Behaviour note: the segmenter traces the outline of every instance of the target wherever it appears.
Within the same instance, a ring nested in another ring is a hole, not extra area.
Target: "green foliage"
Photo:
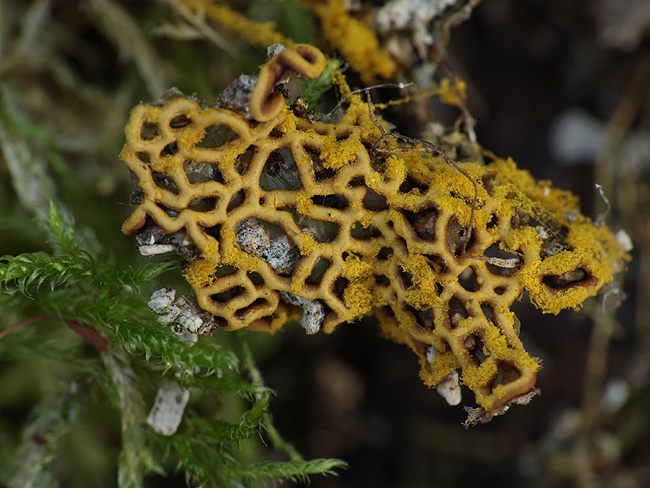
[[[332,74],[340,68],[342,62],[338,59],[334,58],[329,60],[322,74],[318,77],[314,79],[305,78],[301,78],[301,92],[300,96],[306,99],[309,105],[309,109],[318,114],[321,110],[318,102],[326,91],[332,88]]]
[[[51,250],[0,257],[0,314],[15,321],[0,330],[0,387],[9,380],[6,371],[25,369],[27,364],[49,364],[41,372],[45,393],[36,395],[39,401],[20,431],[14,431],[0,457],[0,484],[10,486],[57,486],[59,477],[76,477],[61,470],[78,419],[105,429],[107,419],[98,419],[89,412],[92,405],[106,403],[115,417],[122,443],[119,454],[113,457],[114,474],[120,487],[141,487],[152,475],[164,475],[175,468],[185,475],[188,485],[233,487],[256,482],[291,480],[305,482],[311,474],[331,474],[345,463],[335,460],[304,461],[276,432],[267,409],[273,393],[265,386],[241,334],[228,333],[230,347],[219,344],[216,337],[202,337],[194,344],[182,341],[168,329],[162,329],[146,305],[150,283],[179,264],[174,261],[150,261],[139,266],[117,265],[93,243],[89,233],[80,231],[70,214],[52,203],[47,222]],[[159,435],[145,422],[156,392],[165,380],[173,380],[192,392],[179,429],[170,436]],[[250,443],[258,443],[255,452],[263,453],[262,438],[288,458],[286,462],[269,462],[250,454]],[[110,446],[99,446],[104,456],[110,456]],[[211,399],[219,399],[206,417],[206,405],[212,405]]]

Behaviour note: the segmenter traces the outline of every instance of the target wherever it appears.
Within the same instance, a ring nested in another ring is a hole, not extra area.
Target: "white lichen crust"
[[[157,314],[157,321],[164,326],[171,326],[173,332],[180,335],[185,332],[189,332],[193,334],[207,334],[212,330],[212,326],[204,322],[203,314],[199,312],[189,303],[185,297],[176,298],[176,290],[168,288],[162,288],[153,293],[148,304],[151,310]]]
[[[323,304],[318,300],[309,300],[287,292],[280,292],[280,298],[285,302],[294,305],[300,306],[303,310],[303,314],[299,322],[302,327],[304,327],[309,335],[316,334],[320,329],[325,317],[325,310]]]
[[[182,420],[185,408],[190,398],[190,391],[182,388],[177,382],[165,379],[162,386],[159,387],[151,410],[147,418],[147,424],[151,426],[154,431],[161,435],[169,436],[175,433]]]
[[[300,260],[301,256],[297,247],[293,245],[287,236],[283,235],[276,239],[271,239],[269,232],[262,224],[255,223],[253,219],[247,219],[237,226],[237,236],[236,241],[242,250],[250,254],[257,256],[265,261],[279,274],[290,274]]]

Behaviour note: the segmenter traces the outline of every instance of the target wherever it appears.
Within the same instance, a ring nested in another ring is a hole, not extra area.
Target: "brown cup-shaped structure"
[[[284,106],[284,98],[281,94],[274,91],[275,86],[293,74],[297,74],[309,78],[315,78],[323,72],[325,65],[325,57],[322,52],[313,46],[304,44],[298,44],[283,51],[268,61],[262,68],[250,99],[249,108],[252,118],[260,122],[266,122],[277,116]]]

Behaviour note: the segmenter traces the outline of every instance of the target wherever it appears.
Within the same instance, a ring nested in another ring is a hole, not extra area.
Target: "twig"
[[[77,322],[69,320],[64,320],[64,323],[73,331],[79,335],[85,340],[99,350],[99,351],[104,352],[108,349],[109,341],[99,334],[97,330],[89,326],[80,324]],[[58,320],[59,317],[52,315],[40,315],[21,321],[10,326],[6,329],[0,332],[0,340],[14,330],[25,325],[44,320]]]
[[[432,143],[424,140],[412,138],[395,132],[387,133],[378,121],[375,114],[369,91],[366,92],[370,118],[380,131],[381,135],[377,141],[371,147],[369,152],[370,158],[377,152],[384,152],[386,153],[399,151],[402,152],[427,152],[426,150],[418,148],[409,148],[383,149],[379,148],[380,144],[387,139],[392,138],[411,144],[416,145],[421,144],[437,155],[443,158],[448,165],[468,179],[472,183],[474,190],[474,194],[472,203],[467,235],[463,243],[461,250],[461,255],[465,254],[472,232],[476,205],[477,201],[478,189],[476,182],[471,176],[462,169],[447,155],[445,151],[439,148]]]
[[[8,334],[14,330],[22,326],[27,325],[31,323],[43,320],[53,319],[57,319],[57,317],[52,315],[43,315],[30,318],[14,324],[10,326],[6,329],[0,332],[0,339],[1,339]]]
[[[337,105],[326,115],[328,116],[335,112],[350,96],[364,92],[369,93],[370,90],[377,88],[383,88],[394,87],[399,89],[403,89],[413,85],[413,82],[407,83],[401,83],[388,83],[377,85],[355,90],[350,92],[341,98]],[[371,113],[371,117],[375,114]]]

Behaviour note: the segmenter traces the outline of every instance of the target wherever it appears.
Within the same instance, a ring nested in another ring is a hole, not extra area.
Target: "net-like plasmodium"
[[[458,163],[478,185],[472,233],[463,252],[475,192],[472,181],[436,157],[421,153],[368,153],[380,134],[361,98],[352,96],[341,119],[332,124],[300,118],[284,106],[272,119],[260,122],[225,108],[205,106],[190,97],[179,96],[153,105],[140,104],[133,111],[126,132],[127,142],[121,155],[138,182],[137,207],[122,229],[129,236],[155,225],[168,235],[181,235],[199,257],[188,262],[183,274],[194,289],[199,306],[216,317],[216,323],[228,331],[249,327],[274,330],[308,312],[306,303],[314,306],[310,331],[333,332],[339,325],[375,312],[385,335],[409,346],[419,356],[423,381],[432,387],[456,368],[485,411],[494,411],[532,390],[541,363],[526,352],[519,338],[519,322],[510,307],[527,289],[531,302],[545,312],[556,313],[565,308],[576,308],[612,279],[624,255],[607,227],[597,226],[577,212],[577,198],[517,169],[513,161],[496,159],[489,164]]]

